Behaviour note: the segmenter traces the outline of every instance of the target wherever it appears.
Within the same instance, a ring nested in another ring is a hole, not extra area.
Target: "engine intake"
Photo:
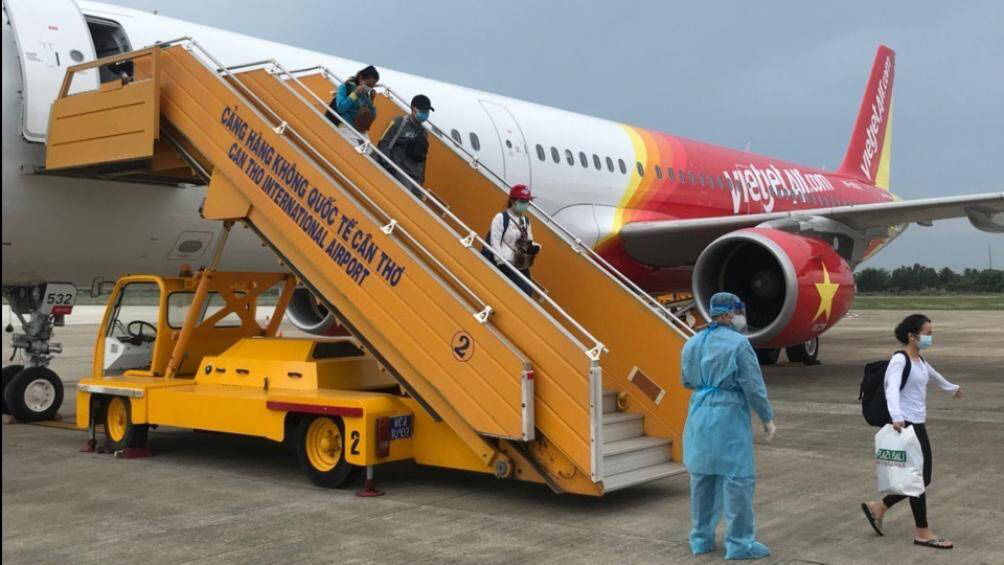
[[[802,343],[820,334],[843,317],[853,302],[854,284],[851,268],[829,245],[818,239],[769,228],[749,228],[724,235],[710,244],[700,255],[693,271],[692,287],[699,310],[708,319],[707,304],[712,294],[723,291],[734,293],[746,304],[750,342],[759,347],[782,347]]]
[[[341,325],[336,316],[317,300],[307,288],[300,287],[295,289],[289,303],[286,314],[292,324],[300,330],[314,335],[327,336],[349,336],[347,329]]]

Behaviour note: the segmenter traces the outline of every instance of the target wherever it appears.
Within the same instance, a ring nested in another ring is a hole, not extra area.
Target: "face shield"
[[[741,332],[746,329],[746,306],[737,296],[731,293],[721,292],[712,296],[709,305],[709,316],[714,319],[727,314],[732,314],[729,322],[736,330]]]

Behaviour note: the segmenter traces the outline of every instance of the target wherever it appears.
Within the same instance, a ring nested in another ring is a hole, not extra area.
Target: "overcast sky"
[[[361,2],[309,0],[262,1],[150,0],[111,0],[116,4],[160,12],[166,15],[548,105],[737,148],[750,144],[751,151],[831,170],[842,160],[877,45],[885,43],[897,51],[891,189],[904,199],[1004,191],[1004,3],[1000,0],[949,2],[846,0],[838,2],[770,1],[506,1],[437,0]],[[937,267],[987,267],[989,245],[996,268],[1004,268],[1004,236],[978,232],[965,220],[937,222],[933,228],[914,226],[865,266],[889,267],[918,262]]]

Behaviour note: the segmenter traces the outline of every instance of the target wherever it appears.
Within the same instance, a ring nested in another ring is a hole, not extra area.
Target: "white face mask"
[[[733,328],[740,332],[742,332],[746,329],[747,325],[746,317],[742,314],[736,314],[731,318],[730,323]]]

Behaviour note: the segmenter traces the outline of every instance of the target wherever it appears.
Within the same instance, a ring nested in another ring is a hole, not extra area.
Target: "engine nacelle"
[[[852,269],[829,245],[821,240],[770,228],[750,228],[729,233],[712,242],[700,255],[693,271],[693,292],[699,309],[706,319],[709,298],[716,292],[724,291],[736,294],[746,305],[750,341],[757,347],[769,348],[782,347],[803,343],[820,334],[841,319],[852,305],[855,289]]]
[[[348,336],[349,332],[329,310],[315,298],[307,288],[299,287],[294,290],[287,309],[286,315],[294,326],[303,331],[314,335],[327,336]]]

